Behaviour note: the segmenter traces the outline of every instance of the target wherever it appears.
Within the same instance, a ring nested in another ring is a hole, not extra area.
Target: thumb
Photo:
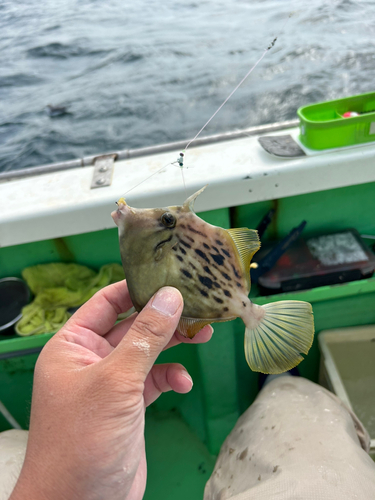
[[[164,287],[157,292],[138,315],[135,320],[130,329],[110,356],[115,364],[121,366],[121,371],[132,378],[144,382],[147,376],[160,353],[170,340],[176,330],[183,308],[183,299],[181,294],[176,288],[168,287]]]

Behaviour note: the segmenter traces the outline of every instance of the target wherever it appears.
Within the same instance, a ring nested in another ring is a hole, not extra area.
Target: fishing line
[[[187,192],[185,180],[184,175],[183,168],[181,168],[182,179],[183,181],[185,193],[185,198],[187,198]]]
[[[125,195],[126,195],[140,185],[155,175],[160,172],[164,169],[170,165],[174,164],[173,163],[169,163],[159,169],[155,172],[134,186],[125,193],[124,194],[123,196],[125,197]]]
[[[260,58],[257,61],[233,90],[219,107],[209,119],[203,126],[193,139],[190,140],[186,146],[184,151],[186,151],[192,142],[196,140],[201,133],[211,121],[223,107],[238,89],[242,85],[263,59],[269,50],[273,48],[278,38],[284,29],[291,16],[294,14],[290,13],[288,17],[280,31],[279,35],[276,36],[268,47],[264,51]]]
[[[196,140],[201,133],[216,115],[228,101],[238,89],[244,82],[262,60],[265,56],[268,51],[273,45],[271,44],[263,53],[262,55],[254,65],[248,72],[245,76],[234,89],[219,107],[215,112],[203,126],[193,139],[191,139],[188,143],[185,148],[185,152],[186,151],[192,142]],[[276,37],[272,43],[274,44],[276,42],[277,38]]]
[[[199,136],[212,120],[219,112],[239,88],[247,79],[255,69],[260,63],[268,52],[270,50],[273,48],[280,35],[283,31],[290,18],[292,17],[293,13],[290,13],[279,33],[272,41],[269,45],[263,52],[261,56],[232,91],[204,125],[195,136],[195,137],[188,142],[184,150],[180,153],[179,158],[175,161],[169,163],[158,170],[133,187],[124,194],[124,196],[137,187],[170,165],[178,165],[181,169],[183,183],[186,197],[187,197],[187,192],[185,180],[183,172],[184,166],[183,164],[184,162],[185,153],[189,147]]]
[[[180,158],[174,162],[171,162],[165,165],[137,184],[131,188],[131,189],[124,193],[124,197],[130,192],[143,183],[164,169],[171,165],[175,165],[177,164],[180,166],[182,175],[186,198],[187,196],[187,192],[185,180],[183,172],[183,164],[181,160],[181,155]],[[182,154],[181,152],[180,155]]]

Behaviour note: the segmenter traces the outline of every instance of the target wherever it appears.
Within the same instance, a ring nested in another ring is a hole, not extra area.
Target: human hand
[[[76,312],[61,330],[46,344],[39,357],[35,369],[29,438],[25,461],[21,474],[10,500],[67,500],[125,500],[137,500],[143,498],[146,482],[146,463],[144,437],[144,409],[166,391],[186,393],[192,389],[191,378],[181,364],[153,365],[160,352],[181,342],[195,343],[209,341],[213,329],[208,325],[191,340],[186,339],[175,332],[183,307],[182,295],[176,289],[169,287],[161,289],[149,302],[142,311],[115,325],[118,315],[132,307],[126,283],[123,281],[107,287],[99,292]]]

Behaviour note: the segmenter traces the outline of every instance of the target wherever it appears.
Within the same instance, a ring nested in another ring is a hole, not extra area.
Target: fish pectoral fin
[[[242,268],[245,275],[248,280],[250,286],[250,277],[249,275],[250,263],[253,256],[260,248],[260,242],[257,231],[246,228],[235,228],[229,229],[227,231],[232,239],[239,253],[241,261]]]
[[[192,339],[202,328],[208,324],[209,324],[214,320],[206,319],[197,319],[191,318],[181,317],[179,323],[177,327],[178,332],[183,336]]]
[[[260,306],[253,305],[253,307],[262,307],[262,314],[258,315],[263,317],[245,330],[245,354],[246,360],[251,370],[268,374],[278,374],[291,369],[297,365],[304,359],[300,353],[307,354],[312,344],[314,333],[314,325],[312,307],[310,303],[299,301],[281,301]]]

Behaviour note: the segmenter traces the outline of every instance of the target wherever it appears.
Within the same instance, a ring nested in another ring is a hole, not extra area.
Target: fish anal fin
[[[177,329],[182,336],[192,339],[203,327],[209,324],[220,322],[225,322],[234,320],[237,316],[232,316],[224,318],[197,319],[193,318],[181,317],[178,325]]]
[[[246,228],[235,228],[227,230],[235,245],[235,246],[239,253],[242,267],[245,276],[248,281],[250,287],[250,277],[249,273],[251,260],[254,254],[259,250],[260,246],[260,242],[257,231]]]
[[[304,359],[300,353],[307,354],[312,344],[314,333],[314,323],[311,303],[297,301],[281,301],[260,306],[252,305],[256,308],[255,313],[245,331],[245,357],[250,368],[254,371],[270,374],[278,374],[289,370],[296,366]]]
[[[197,319],[191,318],[181,317],[177,327],[178,332],[183,336],[192,339],[203,327],[212,322],[212,320],[206,319]]]

